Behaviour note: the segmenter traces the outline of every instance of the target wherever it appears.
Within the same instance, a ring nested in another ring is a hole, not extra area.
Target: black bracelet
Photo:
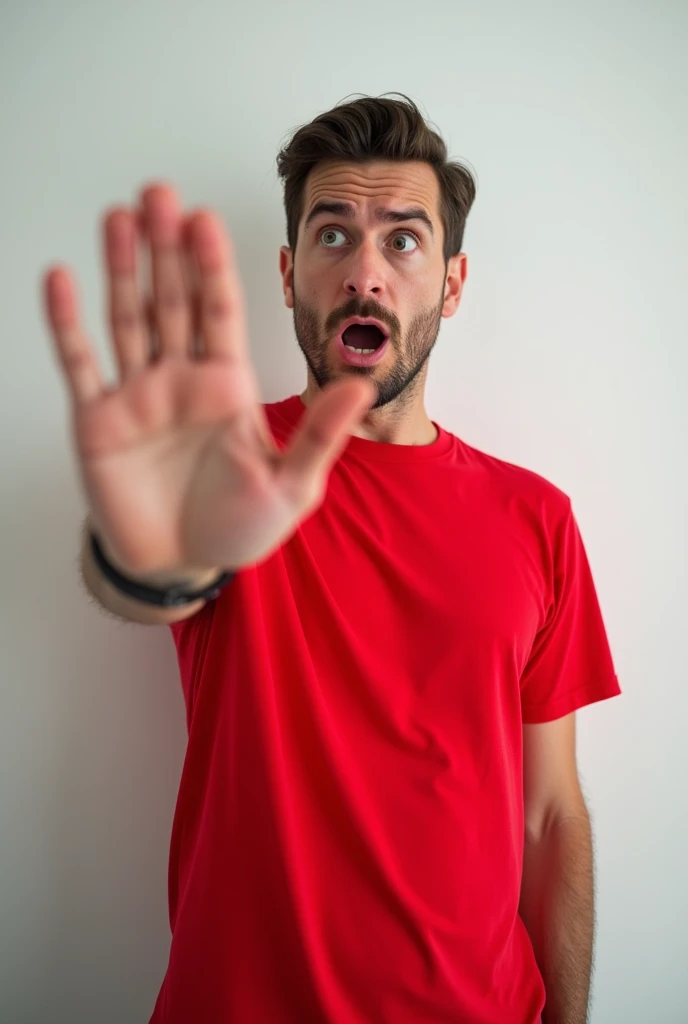
[[[102,573],[117,589],[125,594],[145,603],[166,607],[182,606],[202,599],[207,601],[215,599],[223,588],[237,573],[229,571],[223,572],[217,579],[202,589],[190,593],[184,583],[172,584],[167,588],[159,589],[147,586],[123,576],[106,558],[96,534],[90,529],[91,548],[96,562]]]

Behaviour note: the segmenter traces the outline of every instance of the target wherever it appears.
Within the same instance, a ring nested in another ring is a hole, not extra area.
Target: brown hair
[[[382,98],[367,97],[334,107],[298,129],[287,146],[281,150],[277,158],[278,176],[284,179],[284,203],[286,212],[288,245],[295,254],[298,228],[303,212],[305,185],[309,173],[320,161],[339,160],[364,164],[379,160],[392,161],[425,161],[434,168],[440,187],[440,213],[444,231],[444,259],[446,265],[450,257],[461,251],[466,220],[476,195],[476,182],[470,171],[458,162],[447,162],[447,146],[439,134],[429,128],[416,104],[404,93],[398,93],[406,102]]]

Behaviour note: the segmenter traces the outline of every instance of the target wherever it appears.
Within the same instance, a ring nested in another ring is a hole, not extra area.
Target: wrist
[[[163,574],[153,574],[159,582],[152,584],[150,576],[143,579],[124,575],[108,559],[95,532],[89,531],[89,544],[92,558],[100,573],[117,590],[126,595],[146,604],[169,607],[192,604],[199,600],[210,601],[217,597],[224,586],[232,580],[236,573],[230,571],[220,572],[212,572],[212,578],[206,583],[199,586],[191,577],[184,581],[175,573],[172,583],[160,584],[159,580]]]
[[[131,569],[119,558],[102,532],[89,522],[87,530],[89,547],[92,547],[93,537],[109,565],[128,580],[141,586],[164,590],[170,587],[190,592],[203,589],[217,579],[221,572],[220,568],[181,567],[154,573],[141,573]],[[102,568],[97,557],[93,559],[102,575]]]

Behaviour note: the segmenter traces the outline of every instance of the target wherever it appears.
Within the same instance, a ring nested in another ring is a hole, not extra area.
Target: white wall
[[[169,944],[166,879],[169,834],[185,743],[183,708],[172,641],[166,629],[119,625],[89,604],[77,578],[79,527],[85,510],[71,450],[66,392],[54,361],[39,301],[39,277],[50,263],[65,261],[77,272],[88,328],[110,376],[114,368],[105,332],[98,221],[106,205],[131,202],[142,184],[160,176],[176,183],[188,205],[209,204],[223,215],[235,240],[247,295],[253,350],[266,402],[303,389],[306,370],[282,296],[277,249],[287,240],[274,156],[292,129],[346,98],[395,90],[410,94],[447,140],[452,156],[470,161],[480,189],[465,238],[470,273],[460,309],[443,327],[431,361],[426,407],[430,415],[469,443],[545,475],[571,495],[589,553],[624,695],[579,712],[579,761],[596,837],[598,903],[593,1024],[671,1024],[688,1019],[685,927],[688,917],[686,624],[687,414],[686,280],[688,276],[686,88],[687,7],[676,2],[547,4],[496,2],[294,3],[80,2],[0,4],[1,545],[0,882],[0,1020],[5,1024],[118,1024],[147,1021],[164,971]]]

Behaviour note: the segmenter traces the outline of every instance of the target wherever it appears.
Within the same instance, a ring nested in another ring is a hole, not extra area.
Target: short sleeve
[[[207,602],[199,611],[189,617],[168,624],[175,645],[186,711],[187,729],[190,728],[196,694],[202,674],[204,660],[207,652],[214,615],[215,602]]]
[[[621,691],[615,669],[596,591],[583,541],[569,499],[565,515],[553,530],[551,560],[552,568],[551,602],[544,624],[536,636],[525,668],[521,677],[521,697],[523,723],[537,723],[557,719],[586,705],[618,695]]]

